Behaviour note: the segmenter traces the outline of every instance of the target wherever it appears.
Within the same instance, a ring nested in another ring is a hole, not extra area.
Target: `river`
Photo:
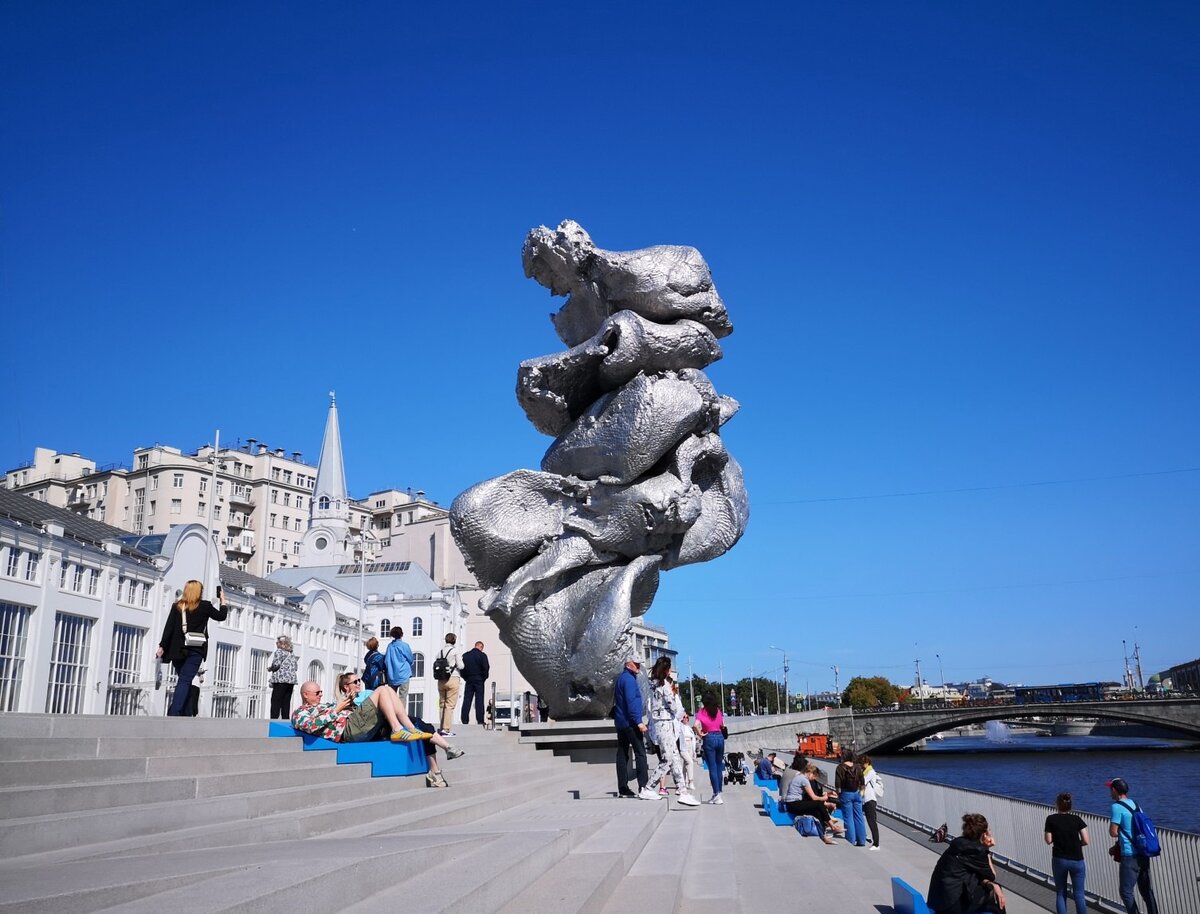
[[[1057,792],[1072,792],[1075,809],[1107,816],[1112,802],[1104,781],[1121,776],[1130,784],[1130,797],[1142,805],[1160,827],[1200,834],[1200,750],[1195,743],[1107,737],[1047,737],[1001,731],[984,736],[949,737],[928,743],[923,751],[874,757],[879,771],[1053,805]]]

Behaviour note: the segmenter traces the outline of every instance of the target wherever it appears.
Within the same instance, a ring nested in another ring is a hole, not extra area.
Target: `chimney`
[[[257,442],[257,438],[249,437],[246,442],[245,451],[248,453],[252,452]]]
[[[302,462],[302,453],[298,451],[292,451],[292,459],[296,462]]]
[[[258,455],[263,455],[267,453],[269,449],[267,443],[258,443],[258,452],[257,450]]]
[[[285,457],[285,450],[282,448],[276,448],[274,453],[276,457]]]

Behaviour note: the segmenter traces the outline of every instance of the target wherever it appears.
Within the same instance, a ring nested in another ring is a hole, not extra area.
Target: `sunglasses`
[[[353,685],[357,684],[361,682],[361,678],[355,678],[346,681],[346,685]]]

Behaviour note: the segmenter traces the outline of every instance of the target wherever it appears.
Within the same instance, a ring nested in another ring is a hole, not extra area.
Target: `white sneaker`
[[[723,800],[720,794],[715,794],[710,800],[706,802],[711,805],[723,805]]]
[[[877,851],[881,848],[877,845],[872,844],[869,849],[873,851]]]
[[[695,807],[701,805],[700,801],[694,797],[688,794],[679,794],[677,797],[677,801],[680,805]]]
[[[655,789],[648,787],[641,790],[638,795],[640,799],[647,800],[659,800],[663,798]]]

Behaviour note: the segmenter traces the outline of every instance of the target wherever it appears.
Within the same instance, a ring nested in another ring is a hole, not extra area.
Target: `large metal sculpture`
[[[495,622],[519,669],[545,700],[554,719],[604,717],[612,706],[612,682],[633,649],[631,618],[646,612],[657,590],[659,571],[715,558],[733,546],[745,530],[749,509],[740,467],[724,448],[718,430],[739,409],[736,400],[717,394],[702,369],[723,356],[717,340],[733,331],[704,259],[695,248],[666,245],[620,253],[597,248],[580,225],[566,220],[555,230],[540,227],[529,232],[523,251],[524,273],[567,301],[551,320],[567,351],[522,362],[518,372],[517,399],[537,430],[556,437],[541,461],[541,471],[519,470],[478,484],[457,497],[449,512],[453,535],[481,586],[489,589],[479,605]]]

